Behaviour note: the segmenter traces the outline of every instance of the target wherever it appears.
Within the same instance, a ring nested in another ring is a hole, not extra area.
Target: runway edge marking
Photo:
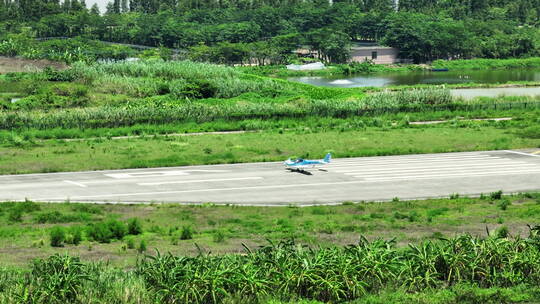
[[[536,155],[528,153],[516,151],[508,150],[504,150],[505,152],[517,154],[522,155],[534,157],[540,157],[540,155]]]
[[[76,182],[68,180],[63,180],[63,182],[74,185],[79,186],[77,187],[87,188],[88,186],[81,183]]]

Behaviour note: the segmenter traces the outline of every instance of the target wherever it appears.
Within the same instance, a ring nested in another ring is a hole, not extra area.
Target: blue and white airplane
[[[300,158],[298,158],[294,160],[290,158],[285,161],[284,164],[287,170],[296,171],[300,172],[305,171],[308,169],[314,169],[314,168],[323,166],[329,164],[331,161],[331,153],[328,153],[323,160],[308,160]]]

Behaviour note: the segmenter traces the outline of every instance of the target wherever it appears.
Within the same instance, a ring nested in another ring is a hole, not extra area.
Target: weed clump
[[[133,218],[128,221],[128,234],[131,235],[138,235],[143,233],[143,231],[142,224],[138,218]]]
[[[102,243],[110,243],[112,239],[122,240],[125,235],[127,235],[128,230],[125,224],[117,220],[112,219],[107,221],[103,222],[94,223],[87,226],[87,234],[90,239]]]
[[[135,247],[135,242],[133,238],[128,238],[126,244],[127,248],[130,249],[134,249]]]
[[[39,259],[35,261],[32,266],[30,282],[28,282],[29,288],[32,292],[29,296],[30,298],[29,303],[74,303],[81,291],[85,282],[89,280],[88,271],[87,267],[76,257],[58,255],[54,255],[46,259]]]
[[[225,240],[226,236],[224,231],[220,230],[217,230],[212,234],[213,240],[216,243],[223,243]]]
[[[501,226],[496,230],[495,235],[496,238],[499,239],[507,238],[509,235],[509,231],[508,227],[504,226]]]
[[[502,190],[498,190],[500,191],[492,192],[490,195],[490,199],[495,200],[500,200],[502,197],[503,192]]]
[[[147,245],[145,240],[143,239],[142,238],[139,244],[138,249],[137,249],[139,253],[142,253],[146,251],[147,249]]]
[[[18,208],[13,208],[15,209],[10,210],[8,214],[8,218],[9,222],[22,222],[23,211],[22,210]]]
[[[182,240],[188,240],[193,239],[193,230],[191,226],[183,226],[181,231],[180,238]]]
[[[501,201],[498,205],[498,206],[502,211],[506,211],[508,207],[509,206],[511,205],[510,201],[507,199],[505,199]]]
[[[52,247],[63,247],[66,235],[65,230],[63,227],[57,226],[55,228],[54,226],[50,232],[50,243]]]
[[[58,211],[52,211],[48,212],[38,213],[34,218],[34,222],[42,224],[47,223],[66,223],[73,222],[88,221],[92,218],[86,214],[82,213],[72,214],[65,214]]]

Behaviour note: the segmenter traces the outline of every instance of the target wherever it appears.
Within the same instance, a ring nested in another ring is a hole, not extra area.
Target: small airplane
[[[308,160],[300,158],[298,158],[294,160],[290,158],[285,161],[284,164],[286,168],[287,169],[293,171],[301,172],[305,172],[307,168],[308,169],[311,169],[329,164],[331,161],[331,153],[327,153],[329,154],[326,154],[325,158],[321,160]]]

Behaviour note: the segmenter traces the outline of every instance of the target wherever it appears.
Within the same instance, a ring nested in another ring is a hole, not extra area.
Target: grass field
[[[531,124],[527,120],[514,122],[451,122],[441,125],[411,126],[390,125],[379,127],[364,127],[360,125],[344,127],[343,131],[332,129],[284,131],[277,130],[240,134],[160,137],[156,136],[119,140],[106,139],[101,138],[67,142],[62,140],[31,141],[14,141],[0,148],[0,173],[7,174],[41,172],[76,171],[106,169],[157,167],[206,164],[275,161],[280,161],[291,156],[299,156],[317,158],[329,151],[333,152],[336,157],[348,157],[469,151],[510,149],[540,147],[540,138],[537,125]]]
[[[449,199],[436,199],[420,201],[402,201],[398,199],[388,203],[344,203],[340,206],[296,207],[256,207],[200,205],[186,206],[171,204],[127,205],[101,205],[66,203],[55,204],[23,203],[0,203],[0,251],[4,257],[0,263],[5,266],[14,265],[23,266],[36,257],[45,257],[57,253],[68,253],[79,256],[86,260],[101,261],[109,260],[117,266],[131,266],[139,254],[137,248],[142,240],[146,241],[148,253],[153,253],[154,248],[164,253],[169,252],[179,255],[196,255],[198,251],[196,244],[204,251],[216,254],[239,253],[244,251],[242,243],[253,249],[268,244],[268,240],[275,242],[286,239],[293,238],[301,243],[325,247],[356,243],[361,234],[371,240],[378,238],[389,239],[395,238],[399,246],[430,239],[435,239],[467,233],[477,236],[486,236],[487,232],[495,235],[506,228],[509,235],[526,237],[528,232],[527,224],[534,224],[540,222],[540,196],[533,193],[500,198],[494,193],[481,198],[461,198],[457,195]],[[112,239],[107,243],[91,239],[86,229],[93,224],[116,220],[125,223],[134,218],[138,219],[142,227],[140,234],[123,236],[122,240]],[[51,230],[59,225],[66,228],[79,227],[82,231],[82,242],[78,245],[66,244],[62,247],[51,247]]]
[[[71,303],[105,302],[126,303],[159,303],[185,301],[192,303],[318,303],[322,302],[385,303],[407,301],[411,303],[529,303],[538,296],[536,268],[540,259],[537,252],[537,228],[533,226],[540,220],[540,193],[529,193],[506,196],[494,191],[479,198],[467,198],[454,195],[450,198],[419,201],[394,201],[385,203],[351,202],[337,206],[297,207],[250,207],[202,205],[186,206],[172,204],[142,205],[43,204],[30,202],[0,204],[0,251],[3,257],[0,270],[0,301],[12,303],[24,295],[34,302],[58,302],[62,300]]]

